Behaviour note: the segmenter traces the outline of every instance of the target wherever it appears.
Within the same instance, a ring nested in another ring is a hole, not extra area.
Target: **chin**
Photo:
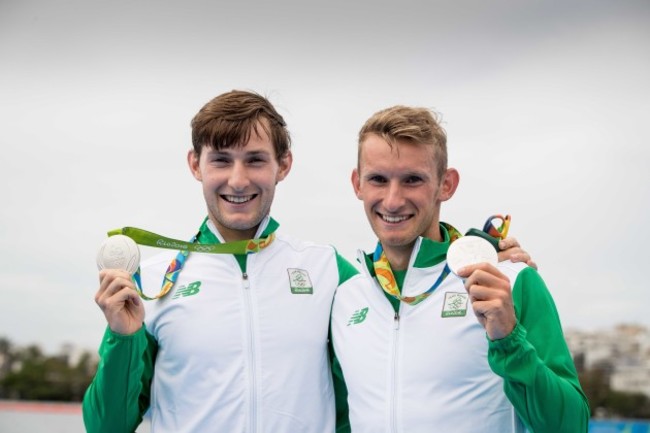
[[[378,236],[378,237],[384,248],[389,247],[397,248],[400,247],[405,247],[409,246],[413,244],[415,240],[407,237],[401,236],[400,237],[394,236]]]

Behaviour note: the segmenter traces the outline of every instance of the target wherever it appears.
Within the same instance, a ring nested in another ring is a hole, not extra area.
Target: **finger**
[[[110,284],[114,279],[120,277],[128,279],[131,279],[131,275],[127,272],[123,270],[117,269],[103,269],[99,272],[99,276],[100,284],[99,291],[104,291]]]
[[[509,303],[511,298],[511,293],[507,288],[503,287],[485,286],[474,284],[467,288],[468,294],[472,303],[477,302],[494,302],[498,305],[505,305]]]
[[[518,241],[515,237],[508,237],[504,239],[499,241],[499,248],[502,250],[506,250],[510,248],[520,247],[520,245]]]
[[[530,255],[524,250],[518,247],[514,247],[503,252],[499,253],[499,257],[500,261],[509,260],[513,262],[522,262],[524,263],[531,259]]]
[[[500,279],[504,279],[507,281],[509,281],[507,277],[502,273],[494,266],[488,263],[481,263],[470,265],[462,268],[457,271],[457,275],[463,278],[479,278],[477,272],[480,271],[483,273],[495,276]]]
[[[528,252],[519,248],[514,248],[499,253],[499,262],[509,260],[515,263],[525,263],[529,266],[537,270],[538,266],[536,262],[532,258]]]
[[[95,296],[95,300],[98,304],[113,296],[114,294],[118,292],[123,288],[129,288],[135,291],[135,285],[131,277],[127,272],[123,271],[110,270],[100,277],[100,287]]]
[[[511,292],[509,279],[495,268],[489,265],[484,269],[475,269],[465,281],[465,286],[470,296],[474,296],[480,299],[486,299],[488,294],[493,291],[496,291],[509,294]]]
[[[96,295],[96,300],[100,300],[108,298],[112,296],[123,288],[126,287],[133,289],[135,289],[133,282],[129,279],[119,276],[117,277],[109,280],[100,286],[100,288]]]
[[[135,306],[139,306],[141,302],[141,299],[136,290],[130,287],[123,287],[108,299],[112,302],[129,302],[135,305]]]
[[[480,264],[473,264],[461,268],[456,271],[456,274],[460,277],[465,279],[470,277],[476,270],[480,269]]]
[[[141,301],[136,291],[128,287],[122,287],[122,288],[113,293],[109,296],[105,295],[99,299],[97,303],[108,318],[116,313],[119,313],[124,310],[131,310],[134,308],[139,308],[141,304]]]
[[[108,323],[108,325],[113,332],[123,335],[127,335],[132,334],[141,328],[144,315],[144,307],[140,299],[132,289],[125,287],[116,293],[111,297],[107,299],[103,311]]]

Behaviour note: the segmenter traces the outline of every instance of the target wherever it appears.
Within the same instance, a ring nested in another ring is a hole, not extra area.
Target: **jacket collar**
[[[440,229],[443,239],[441,242],[419,236],[414,245],[408,268],[425,268],[434,266],[440,263],[446,259],[446,255],[450,244],[450,234],[444,223],[440,223]],[[373,263],[373,253],[366,253],[359,251],[360,260],[373,278],[375,274]]]
[[[206,217],[201,225],[197,238],[197,242],[201,244],[217,243],[216,244],[224,243],[223,237],[218,231],[214,224]],[[277,230],[279,223],[274,220],[270,215],[267,215],[260,224],[255,237],[256,238],[266,237]]]

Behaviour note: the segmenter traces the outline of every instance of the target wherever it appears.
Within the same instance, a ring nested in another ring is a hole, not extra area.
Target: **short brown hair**
[[[202,147],[209,146],[217,150],[243,146],[249,141],[251,133],[259,134],[258,129],[260,125],[271,139],[274,147],[276,159],[282,158],[290,149],[291,139],[284,120],[267,98],[256,93],[247,91],[234,90],[215,97],[203,106],[191,121],[193,147],[195,152],[200,155]]]
[[[439,116],[429,109],[418,107],[410,107],[398,105],[377,112],[368,119],[359,132],[358,145],[358,164],[360,164],[361,150],[361,145],[368,135],[375,134],[383,138],[392,148],[398,140],[416,144],[430,145],[434,146],[434,155],[437,165],[438,176],[442,178],[447,167],[447,138],[445,130],[440,125]]]

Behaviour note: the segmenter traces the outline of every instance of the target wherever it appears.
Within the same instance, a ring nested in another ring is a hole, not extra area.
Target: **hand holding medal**
[[[173,288],[179,275],[190,252],[221,254],[249,254],[256,253],[270,245],[276,236],[272,231],[268,236],[261,238],[211,244],[196,244],[198,234],[188,242],[166,237],[134,227],[124,227],[124,228],[112,230],[108,232],[109,237],[101,244],[97,257],[97,265],[100,271],[104,269],[117,269],[126,271],[131,275],[137,293],[143,300],[153,300],[162,298]],[[176,256],[169,264],[162,282],[160,292],[154,296],[149,296],[144,293],[141,286],[139,265],[140,261],[140,252],[137,244],[159,248],[179,250]]]
[[[450,245],[447,255],[447,264],[453,273],[464,279],[464,284],[470,299],[475,314],[479,322],[485,329],[488,336],[491,340],[501,339],[510,334],[516,323],[510,282],[507,276],[500,272],[496,267],[498,263],[498,255],[494,245],[484,236],[493,237],[488,235],[480,234],[465,236],[456,240]],[[506,238],[510,219],[507,215],[507,225],[505,217],[501,229],[496,232],[499,238]],[[491,217],[485,225],[492,224],[492,220],[496,217]]]
[[[495,266],[498,262],[498,257],[497,250],[499,252],[498,241],[507,237],[511,219],[510,215],[494,215],[487,219],[482,231],[475,229],[470,229],[465,236],[453,241],[448,250],[447,255],[447,263],[450,269],[454,274],[458,275],[458,270],[464,267],[480,263],[487,263]]]
[[[129,335],[141,328],[144,317],[144,309],[139,297],[131,290],[135,288],[133,278],[139,267],[140,261],[140,251],[134,240],[124,235],[112,235],[103,241],[97,254],[96,260],[99,271],[105,271],[100,274],[100,287],[95,297],[97,303],[103,311],[109,326],[113,332],[124,335]],[[124,275],[124,271],[128,273],[128,277]]]

